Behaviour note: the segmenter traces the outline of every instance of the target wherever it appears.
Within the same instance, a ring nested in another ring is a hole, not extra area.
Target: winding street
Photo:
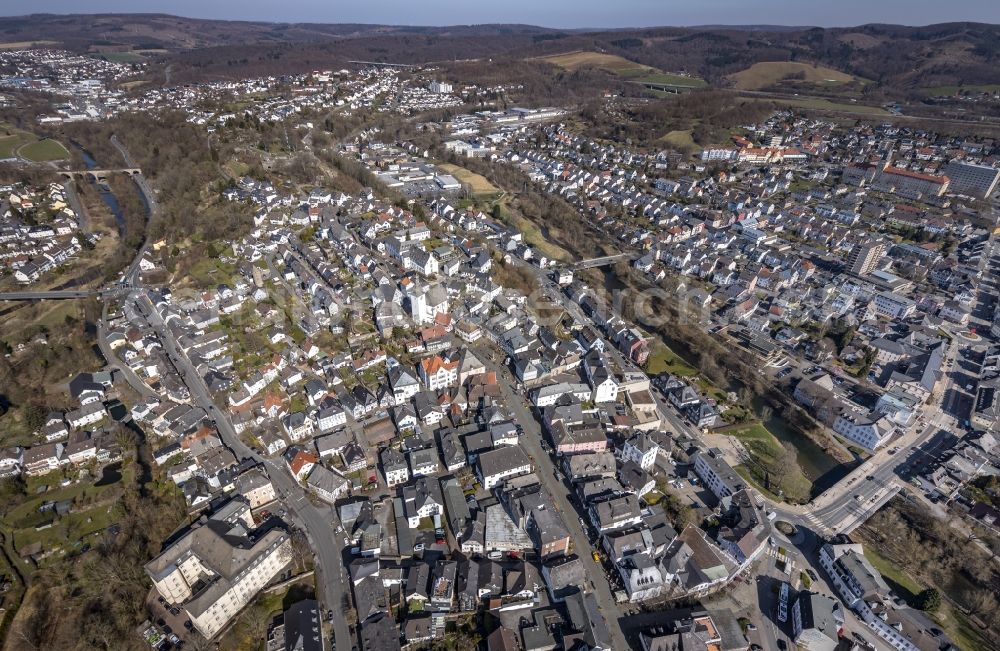
[[[207,387],[187,357],[180,351],[172,334],[160,317],[146,292],[134,292],[133,296],[144,303],[144,313],[185,382],[190,392],[192,403],[203,408],[215,424],[224,443],[240,459],[250,458],[265,465],[277,493],[295,520],[304,530],[315,553],[317,583],[319,590],[318,600],[327,608],[334,611],[333,623],[335,648],[350,649],[352,645],[349,627],[343,615],[346,593],[341,552],[335,540],[334,523],[330,509],[320,510],[309,501],[304,491],[283,462],[263,457],[244,443],[234,429],[227,413],[216,406]]]

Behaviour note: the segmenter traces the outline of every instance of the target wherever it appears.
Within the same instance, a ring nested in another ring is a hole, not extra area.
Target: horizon
[[[450,27],[488,25],[522,25],[558,30],[581,30],[590,31],[668,27],[688,28],[715,27],[841,28],[877,24],[919,27],[937,24],[969,22],[1000,25],[1000,2],[985,8],[979,0],[957,0],[947,5],[938,2],[894,0],[871,3],[861,0],[844,0],[835,6],[807,6],[793,0],[759,0],[752,8],[739,0],[623,0],[611,8],[604,4],[581,7],[568,0],[554,0],[541,4],[528,0],[510,0],[502,7],[470,6],[459,0],[436,0],[415,6],[402,0],[384,0],[345,7],[332,7],[319,0],[288,0],[279,7],[263,0],[224,0],[208,3],[180,0],[169,3],[170,7],[154,7],[155,2],[125,2],[121,0],[96,0],[87,6],[93,11],[80,12],[78,4],[64,0],[45,2],[45,10],[32,13],[0,13],[3,18],[19,18],[35,15],[77,16],[157,14],[189,19],[282,24],[350,24],[401,27]],[[844,15],[856,16],[858,20],[844,21]]]

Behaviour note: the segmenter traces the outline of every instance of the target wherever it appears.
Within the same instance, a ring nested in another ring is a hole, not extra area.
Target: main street
[[[933,438],[946,425],[954,425],[955,421],[938,410],[923,429],[909,433],[895,443],[910,448],[906,452],[894,453],[888,450],[882,450],[832,488],[807,505],[793,505],[769,500],[768,508],[776,513],[776,517],[795,525],[801,533],[785,546],[797,568],[790,574],[779,571],[769,550],[756,569],[762,577],[750,584],[735,584],[734,594],[751,589],[746,595],[747,601],[757,606],[750,609],[749,616],[758,629],[749,634],[766,649],[775,649],[780,639],[791,649],[790,623],[779,624],[772,610],[776,608],[776,598],[771,589],[781,581],[797,584],[799,571],[811,570],[818,579],[811,588],[837,598],[835,591],[827,584],[818,560],[822,537],[851,530],[866,520],[897,493],[901,467],[910,462],[910,455],[927,454],[930,449],[941,444],[941,437]],[[523,265],[535,274],[545,296],[562,306],[576,321],[597,327],[593,320],[585,316],[579,306],[563,294],[555,283],[536,267]],[[677,414],[655,391],[660,416],[677,432],[685,433],[697,441],[704,441],[704,434]],[[880,651],[890,651],[890,647],[851,611],[846,608],[845,619],[850,630],[859,632]],[[623,365],[627,363],[617,350],[611,349],[610,354]],[[950,349],[946,362],[950,366],[955,352]],[[946,390],[951,388],[954,379],[949,372]],[[509,403],[520,407],[522,402],[514,397]],[[537,458],[539,452],[525,445]],[[530,417],[516,412],[519,420]],[[522,422],[534,424],[534,418]],[[775,537],[780,540],[783,536],[776,532]],[[864,495],[860,501],[854,495]]]
[[[594,591],[601,611],[608,624],[613,649],[630,649],[619,621],[625,615],[616,603],[602,566],[594,561],[586,532],[580,522],[581,515],[570,502],[568,488],[557,478],[555,465],[549,455],[540,447],[543,435],[539,424],[527,407],[526,398],[514,390],[514,379],[506,368],[494,362],[492,355],[496,351],[482,344],[468,344],[470,348],[490,371],[495,372],[505,404],[524,430],[518,444],[530,455],[539,479],[552,498],[570,534],[574,549],[586,568],[590,589]]]
[[[336,541],[332,513],[329,509],[320,510],[308,500],[304,491],[283,462],[264,458],[242,441],[232,425],[227,413],[217,407],[207,387],[186,355],[180,351],[172,333],[161,319],[147,293],[142,291],[137,299],[143,301],[147,318],[185,382],[190,392],[192,403],[203,408],[215,424],[223,441],[239,460],[249,458],[265,465],[276,491],[294,518],[303,528],[315,553],[317,580],[320,590],[319,598],[326,608],[333,610],[335,614],[333,621],[335,649],[350,649],[352,645],[349,627],[343,615],[346,592],[341,551]]]
[[[38,291],[4,292],[0,293],[0,301],[46,300],[61,300],[86,298],[99,293],[99,291],[93,291],[85,290],[81,291],[75,290],[53,290],[49,291]]]

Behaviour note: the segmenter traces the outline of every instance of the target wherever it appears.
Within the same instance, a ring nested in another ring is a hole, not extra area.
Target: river
[[[117,226],[119,237],[124,239],[126,227],[125,217],[117,198],[107,185],[91,180],[90,183],[94,186],[102,200],[108,207],[114,218]],[[78,143],[71,140],[70,143],[80,151],[87,169],[89,170],[97,168],[97,163],[90,152]],[[142,200],[145,201],[144,195]]]
[[[799,433],[781,416],[774,412],[763,425],[781,442],[791,446],[796,452],[796,459],[803,473],[813,484],[813,495],[818,494],[833,485],[853,468],[855,464],[841,464],[811,439]],[[663,342],[686,363],[697,368],[697,358],[686,344],[669,336],[661,335]],[[616,291],[627,289],[611,268],[604,267],[604,289],[613,297]],[[759,413],[764,403],[763,398],[755,397],[752,406]],[[738,391],[740,384],[734,383],[724,389],[728,391]]]

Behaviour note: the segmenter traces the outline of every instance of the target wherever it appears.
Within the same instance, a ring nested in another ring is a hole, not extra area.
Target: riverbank
[[[734,425],[716,430],[712,435],[732,437],[737,447],[742,448],[741,461],[734,469],[745,479],[762,492],[774,499],[803,504],[808,502],[814,491],[813,483],[796,461],[796,453],[793,447],[784,444],[762,424],[758,423]]]
[[[107,281],[117,278],[121,271],[127,267],[145,241],[151,208],[142,190],[133,178],[121,175],[112,175],[105,184],[92,181],[79,184],[85,207],[91,214],[110,215],[114,223],[105,225],[111,228],[116,236],[116,246],[103,260],[103,280]],[[80,155],[87,169],[95,169],[98,164],[92,154],[75,141],[71,141],[74,151]]]
[[[653,339],[653,352],[647,365],[647,373],[668,372],[692,379],[701,391],[719,401],[721,407],[734,406],[758,414],[770,411],[764,426],[779,442],[792,447],[795,451],[794,458],[789,458],[812,484],[812,491],[818,493],[832,485],[851,469],[853,458],[846,450],[842,450],[787,396],[767,383],[752,360],[745,359],[751,354],[735,352],[731,342],[722,341],[707,334],[698,320],[682,312],[682,306],[665,301],[662,290],[659,297],[646,305],[658,319],[657,324],[644,324],[640,315],[635,319]],[[664,290],[627,267],[615,265],[603,269],[603,276],[592,271],[588,280],[595,286],[601,287],[624,308],[628,301],[630,292],[638,293],[652,288]],[[750,404],[732,405],[726,396],[747,392],[751,394]]]

